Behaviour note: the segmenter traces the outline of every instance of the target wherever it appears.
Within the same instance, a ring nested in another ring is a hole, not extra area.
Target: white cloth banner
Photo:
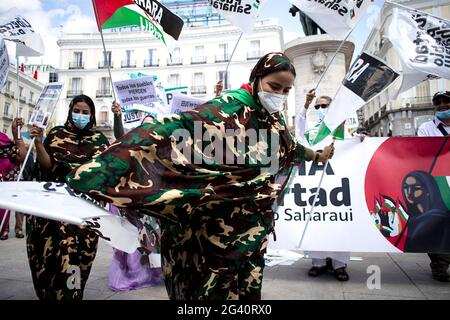
[[[328,1],[316,0],[288,0],[294,5],[307,15],[323,29],[335,39],[344,39],[348,33],[352,30],[365,14],[368,7],[372,2],[371,0],[364,0],[360,1],[350,0],[344,0],[340,1],[332,0]]]
[[[415,137],[411,138],[367,138],[362,142],[357,137],[335,142],[336,151],[334,156],[330,161],[300,250],[313,251],[386,252],[450,252],[450,165],[450,141],[446,141],[444,137],[432,138]],[[278,207],[275,224],[276,241],[270,240],[269,249],[296,250],[308,218],[308,214],[324,165],[307,162],[300,166],[287,191],[282,205]],[[330,143],[330,138],[318,145],[318,149]],[[417,190],[423,191],[420,195]]]
[[[206,102],[208,100],[196,98],[189,96],[181,94],[174,94],[172,99],[171,102],[171,113],[178,113],[191,110],[202,104]]]
[[[17,46],[17,50],[16,55],[21,56],[42,56],[45,52],[44,45],[40,34],[36,33],[29,22],[24,18],[20,16],[20,10],[14,8],[2,14],[0,18],[0,36],[1,36],[8,40],[16,42]]]
[[[126,219],[112,214],[104,209],[82,198],[82,195],[75,196],[74,191],[65,184],[61,183],[47,182],[25,182],[4,182],[0,184],[0,208],[13,210],[52,220],[60,221],[86,227],[92,230],[103,239],[112,246],[128,253],[132,253],[140,246],[138,229],[134,226]]]
[[[43,89],[35,105],[31,116],[29,122],[30,125],[34,124],[39,127],[46,129],[53,114],[62,91],[63,85],[62,83],[48,83]]]
[[[9,58],[6,45],[4,40],[1,36],[0,39],[0,92],[6,82],[8,74],[9,62]]]
[[[405,91],[428,79],[435,79],[441,77],[446,79],[450,79],[450,21],[434,17],[426,13],[394,7],[388,33],[388,37],[397,53],[402,66],[402,82],[397,94]]]
[[[220,15],[234,25],[241,29],[245,33],[253,33],[254,25],[257,19],[262,6],[265,4],[266,0],[209,0],[210,5],[218,11]]]

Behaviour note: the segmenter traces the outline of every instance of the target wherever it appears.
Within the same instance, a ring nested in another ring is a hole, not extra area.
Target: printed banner
[[[294,5],[307,15],[323,29],[335,39],[344,39],[348,33],[353,29],[365,14],[369,5],[374,2],[371,0],[331,0],[327,1],[321,0],[288,0]]]
[[[174,94],[173,97],[171,104],[171,113],[178,113],[191,110],[202,104],[206,102],[208,100],[196,98],[181,94]]]
[[[339,89],[329,107],[324,119],[314,140],[313,145],[319,142],[329,135],[334,135],[337,137],[343,137],[343,132],[341,124],[352,114],[391,85],[399,75],[382,61],[375,57],[363,52],[355,61],[346,75]]]
[[[450,21],[438,18],[419,11],[405,9],[395,7],[393,11],[391,22],[389,28],[388,37],[397,53],[402,66],[402,83],[397,95],[415,86],[421,82],[430,79],[435,79],[441,77],[446,79],[450,79]]]
[[[4,40],[1,36],[0,39],[0,92],[6,82],[8,74],[9,62],[9,58],[6,45]]]
[[[120,101],[122,107],[126,109],[133,109],[133,105],[144,105],[152,102],[157,101],[157,98],[153,81],[153,77],[149,76],[150,77],[143,77],[114,82],[113,84],[117,95],[117,97]],[[150,112],[152,110],[147,110]]]
[[[111,214],[100,206],[100,204],[82,194],[77,194],[69,187],[64,183],[46,182],[4,182],[0,184],[0,208],[17,211],[52,220],[65,222],[88,227],[109,244],[118,249],[132,254],[139,246],[139,236],[137,228],[124,218],[117,216]]]
[[[29,121],[30,125],[34,124],[39,127],[46,129],[53,114],[62,91],[63,85],[62,83],[48,83],[43,89],[36,103]]]
[[[167,105],[170,107],[171,106],[171,102],[174,94],[178,94],[189,95],[191,94],[189,87],[185,86],[181,86],[179,87],[167,88],[165,89],[167,101]]]
[[[450,252],[450,143],[450,139],[442,137],[382,138],[367,138],[361,143],[357,137],[335,143],[336,149],[334,157],[330,160],[302,245],[300,249],[310,251],[390,252]],[[324,166],[311,162],[306,162],[298,167],[298,172],[287,190],[283,203],[277,210],[275,223],[276,241],[269,241],[269,248],[274,249],[293,250],[297,247],[309,216],[310,209]],[[330,144],[331,138],[319,144],[318,148]]]
[[[36,33],[29,22],[24,18],[20,16],[20,10],[14,8],[2,14],[0,18],[0,36],[7,40],[16,42],[17,54],[19,56],[42,56],[45,52],[44,45],[40,34]]]
[[[266,0],[209,0],[210,5],[218,11],[220,15],[231,23],[241,29],[245,33],[252,33],[256,21],[258,17],[260,11]]]

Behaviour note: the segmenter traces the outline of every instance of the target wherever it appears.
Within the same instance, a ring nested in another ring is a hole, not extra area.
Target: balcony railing
[[[26,97],[22,96],[20,96],[19,99],[20,102],[26,103]]]
[[[191,64],[205,64],[207,61],[206,56],[198,56],[196,57],[192,57],[191,60]]]
[[[176,57],[172,58],[172,60],[168,59],[167,64],[168,66],[181,65],[183,64],[182,59],[181,57]]]
[[[13,92],[15,91],[9,90],[8,90],[4,92],[4,95],[11,98],[14,98],[15,93]]]
[[[121,68],[135,68],[136,66],[136,61],[132,61],[122,60],[121,63]]]
[[[206,94],[206,87],[205,85],[201,85],[199,86],[193,86],[191,89],[192,94]]]
[[[419,107],[428,106],[426,105],[432,106],[432,97],[430,96],[423,96],[425,97],[420,97],[406,98],[405,101],[405,106],[415,107]]]
[[[3,119],[6,120],[11,120],[13,119],[13,115],[10,113],[3,113]]]
[[[36,102],[34,99],[28,99],[27,103],[32,106],[34,106]]]
[[[110,67],[108,68],[113,68],[112,62],[110,61],[100,61],[98,64],[98,68],[100,69],[104,69]]]
[[[78,61],[74,62],[69,62],[69,69],[84,69],[84,62],[81,62]]]
[[[67,93],[67,98],[70,98],[83,94],[83,91],[81,90],[68,90]]]
[[[226,54],[224,55],[216,55],[215,60],[216,63],[223,62],[228,62],[230,59],[230,55]]]
[[[111,90],[97,90],[96,93],[96,97],[111,97],[112,95],[112,94]]]
[[[151,59],[148,59],[144,60],[144,67],[156,67],[160,65],[159,63],[159,59],[155,59],[149,60]]]
[[[258,59],[263,56],[262,51],[252,51],[247,53],[247,60],[254,60]]]

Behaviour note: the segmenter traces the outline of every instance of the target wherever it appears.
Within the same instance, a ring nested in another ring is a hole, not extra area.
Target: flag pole
[[[235,52],[238,45],[240,41],[243,34],[243,32],[241,32],[239,37],[236,43],[234,48],[227,65],[225,72],[225,76],[227,76],[227,72],[230,64]]]
[[[31,152],[32,147],[35,140],[35,138],[34,137],[30,143],[26,156],[21,166],[18,176],[16,180],[18,182],[20,181],[26,164]],[[7,215],[9,214],[10,210],[6,210],[2,220],[0,224],[0,231],[3,230],[3,226],[6,220]],[[19,131],[20,133],[20,128]]]
[[[20,79],[19,74],[19,57],[17,52],[18,48],[16,43],[16,71],[17,79],[16,86],[17,102],[17,106],[16,115],[18,119],[20,116],[20,100],[19,83]],[[18,125],[17,129],[18,133],[18,137],[20,140],[21,136],[20,127]]]
[[[321,75],[317,84],[314,90],[315,91],[316,91],[324,77],[324,76],[328,70],[334,60],[339,52],[350,35],[352,30],[352,29],[348,31],[345,37],[341,42],[337,49],[328,63],[325,70],[324,71]]]
[[[106,48],[104,39],[101,26],[100,26],[98,18],[98,13],[95,0],[92,0],[93,5],[94,9],[95,17],[96,15],[96,20],[101,37],[103,48],[103,57],[104,62],[106,62],[106,58],[105,60],[106,54]],[[114,89],[111,72],[110,67],[110,61],[108,61],[107,65],[108,73],[110,78],[110,82],[111,84],[113,97],[114,101],[118,101],[116,99],[116,95]]]

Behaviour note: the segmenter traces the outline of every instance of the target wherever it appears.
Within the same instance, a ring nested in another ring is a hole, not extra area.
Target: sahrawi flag
[[[12,41],[16,43],[16,55],[21,56],[42,56],[45,52],[44,45],[40,34],[35,32],[28,20],[22,17],[18,9],[14,8],[0,15],[0,36],[7,40]]]
[[[349,32],[353,29],[365,14],[370,4],[372,4],[373,0],[293,0],[289,1],[298,8],[315,22],[332,37],[336,39],[344,39]]]
[[[402,82],[398,94],[405,91],[428,79],[433,79],[441,77],[446,79],[450,79],[450,21],[438,18],[425,13],[396,7],[393,11],[391,23],[389,29],[388,36],[401,62],[402,68]]]
[[[152,33],[155,37],[163,42],[170,52],[172,51],[173,41],[170,37],[178,41],[184,23],[183,20],[157,1],[153,0],[92,0],[96,14],[99,31],[107,29],[122,27],[137,26]]]
[[[258,17],[262,7],[267,0],[209,0],[210,5],[218,11],[220,15],[232,24],[236,26],[241,29],[245,33],[252,33],[256,20]]]
[[[331,103],[325,116],[320,126],[319,131],[313,142],[315,144],[321,141],[330,134],[339,138],[343,138],[343,132],[341,124],[353,113],[390,86],[399,75],[383,62],[368,54],[363,52],[355,61],[346,75],[336,95]]]

